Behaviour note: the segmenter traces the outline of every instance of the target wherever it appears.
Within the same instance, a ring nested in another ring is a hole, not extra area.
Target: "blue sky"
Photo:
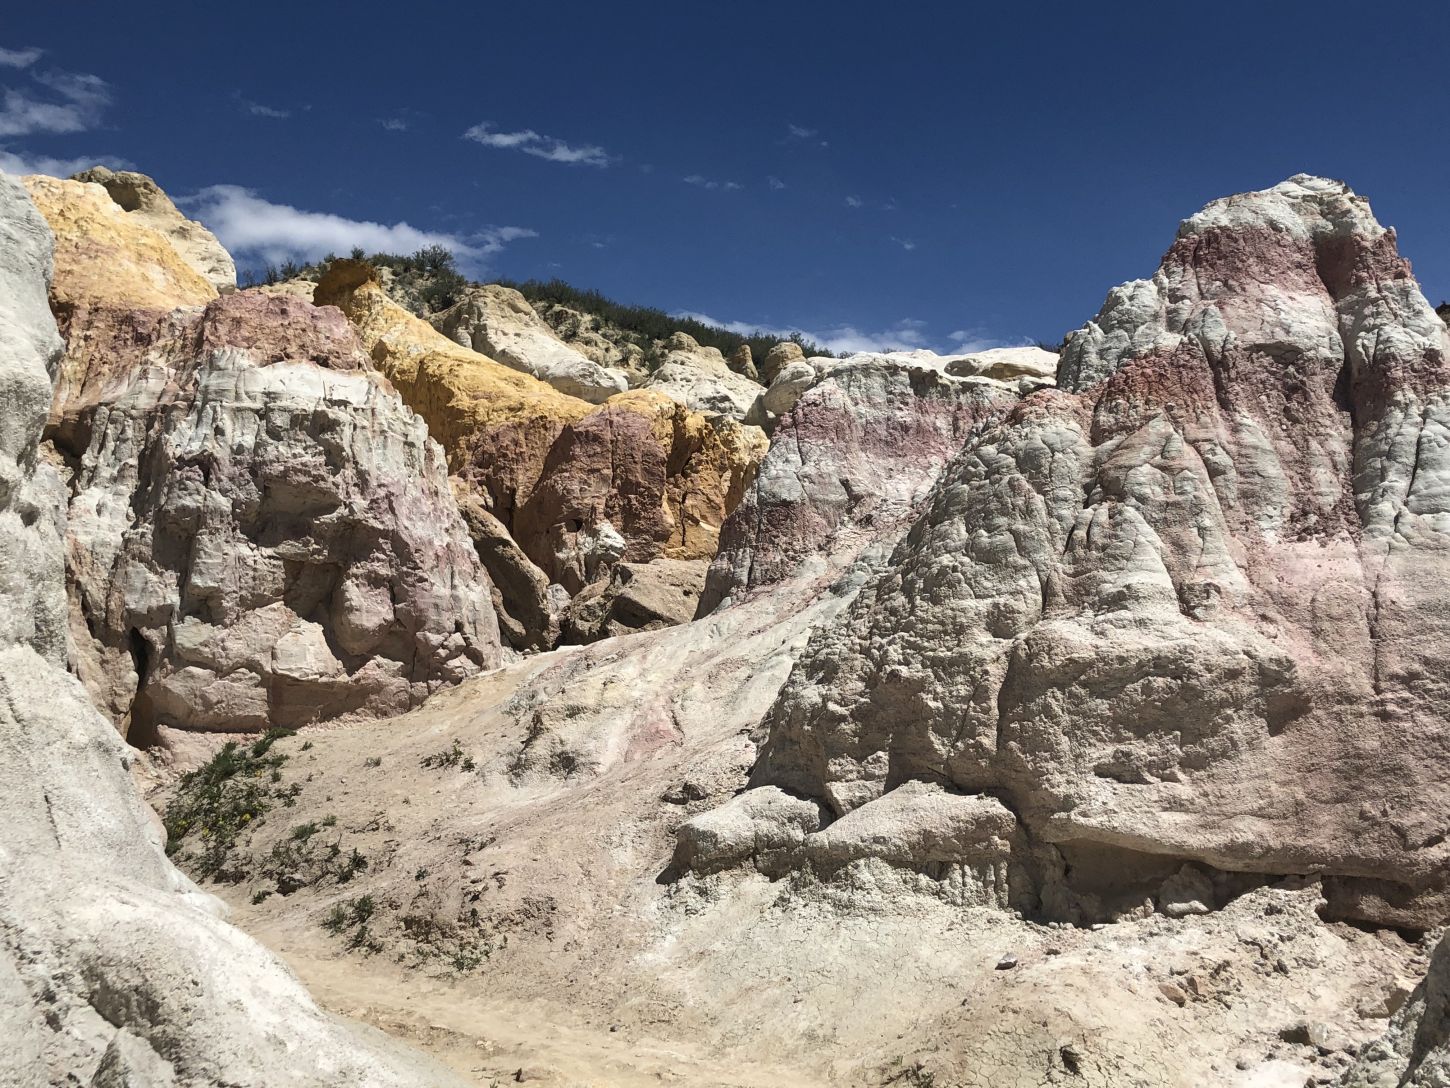
[[[70,168],[75,160],[122,161],[148,173],[229,236],[246,266],[292,251],[345,249],[344,239],[406,250],[434,237],[455,245],[479,274],[564,278],[621,299],[766,328],[800,328],[839,347],[980,345],[1055,338],[1093,315],[1110,285],[1152,271],[1180,220],[1216,196],[1270,185],[1300,170],[1342,178],[1371,198],[1381,221],[1395,226],[1432,303],[1450,295],[1450,98],[1446,77],[1450,6],[1343,3],[1088,4],[638,3],[473,4],[355,0],[354,4],[14,4],[0,24],[0,167]]]

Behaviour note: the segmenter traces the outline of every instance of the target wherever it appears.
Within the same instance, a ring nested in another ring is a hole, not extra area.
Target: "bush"
[[[196,873],[203,878],[223,875],[239,834],[260,820],[265,812],[278,800],[287,805],[301,788],[276,789],[287,754],[270,751],[278,740],[293,733],[288,730],[271,730],[248,747],[230,741],[205,765],[182,776],[176,795],[167,807],[162,820],[168,835],[167,853],[178,854],[183,844],[200,838],[200,850],[185,856]]]
[[[577,288],[560,279],[516,281],[501,279],[496,282],[519,291],[530,302],[553,303],[590,314],[626,333],[633,334],[639,346],[648,350],[649,341],[665,339],[675,332],[684,331],[704,346],[715,347],[728,357],[743,344],[749,344],[754,359],[759,362],[779,340],[779,336],[758,331],[749,335],[742,335],[689,318],[674,317],[659,308],[621,304],[594,290]],[[788,338],[799,345],[806,356],[824,356],[832,353],[797,332]]]

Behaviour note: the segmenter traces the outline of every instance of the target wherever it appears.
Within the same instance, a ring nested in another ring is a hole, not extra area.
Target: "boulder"
[[[773,384],[777,376],[786,365],[806,359],[801,346],[793,341],[780,341],[771,348],[759,369],[759,378],[768,384]]]
[[[236,269],[233,259],[213,233],[200,223],[186,218],[154,180],[143,174],[130,171],[112,171],[102,165],[72,176],[73,181],[100,184],[120,208],[151,229],[165,236],[181,258],[220,293],[236,288]]]
[[[756,781],[819,800],[841,816],[902,780],[925,776],[1004,799],[1031,835],[1063,856],[1070,887],[1045,913],[1091,921],[1111,889],[1070,886],[1095,871],[1128,884],[1164,879],[1185,862],[1250,877],[1322,872],[1329,916],[1419,929],[1450,918],[1450,847],[1443,814],[1450,810],[1450,679],[1438,663],[1450,635],[1450,431],[1450,337],[1364,200],[1339,183],[1301,175],[1271,189],[1216,202],[1185,222],[1155,277],[1113,290],[1100,316],[1068,339],[1059,372],[1063,389],[1038,391],[969,438],[882,574],[829,626],[819,630],[769,715]],[[757,503],[776,479],[769,457],[753,490]],[[730,539],[716,567],[752,551]],[[757,562],[739,564],[732,584],[754,581]]]
[[[686,333],[676,332],[658,345],[663,357],[644,383],[644,388],[663,393],[694,411],[744,421],[761,392],[761,386],[755,381],[732,370],[718,349],[702,346]]]
[[[428,319],[434,327],[454,341],[507,366],[538,378],[561,392],[597,405],[629,387],[626,375],[620,370],[604,367],[562,342],[518,291],[496,284],[471,286],[454,306]]]
[[[748,343],[742,343],[729,357],[728,364],[731,370],[753,381],[758,382],[759,378],[753,359],[751,348]]]
[[[696,613],[708,566],[705,560],[656,559],[644,564],[621,562],[612,565],[608,577],[588,586],[573,599],[565,625],[566,642],[589,642],[642,630],[653,630],[690,621]]]

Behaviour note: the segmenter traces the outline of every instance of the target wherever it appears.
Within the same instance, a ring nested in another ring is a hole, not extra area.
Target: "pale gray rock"
[[[244,292],[224,296],[203,310],[173,314],[147,347],[145,365],[102,376],[58,403],[56,434],[74,460],[68,544],[73,598],[85,624],[77,630],[78,651],[116,720],[146,744],[159,727],[228,731],[297,726],[350,714],[377,716],[406,710],[435,690],[497,663],[500,643],[490,587],[450,491],[444,456],[422,422],[377,373],[355,367],[363,359],[342,317],[299,300]]]
[[[624,371],[602,365],[562,341],[517,290],[495,284],[471,286],[455,305],[429,319],[435,328],[456,342],[521,372],[529,373],[566,394],[597,404],[630,387]]]
[[[1156,278],[1114,292],[1097,320],[1069,339],[1061,364],[1063,390],[1040,390],[966,440],[882,574],[829,626],[818,630],[765,723],[767,740],[753,780],[824,804],[838,820],[919,778],[1003,801],[1045,853],[1033,859],[1042,915],[1090,921],[1115,917],[1150,898],[1188,861],[1213,879],[1216,902],[1273,875],[1323,873],[1329,916],[1422,928],[1449,918],[1450,682],[1442,666],[1450,621],[1450,338],[1366,203],[1340,184],[1301,176],[1267,191],[1221,200],[1185,223]],[[792,539],[773,525],[745,547],[727,537],[716,567],[739,562],[732,586],[757,580],[766,541]],[[802,488],[800,470],[773,471],[786,416],[754,490]],[[791,414],[800,418],[824,383],[809,390]]]
[[[1434,952],[1427,975],[1392,1019],[1384,1035],[1361,1049],[1354,1063],[1339,1082],[1343,1088],[1450,1088],[1450,937],[1441,941]]]
[[[677,332],[658,345],[663,357],[642,386],[664,394],[693,410],[744,421],[763,389],[757,382],[732,370],[719,349],[702,346],[686,333]]]
[[[0,1083],[11,1085],[326,1087],[343,1083],[396,1088],[457,1084],[453,1076],[369,1030],[349,1026],[321,1012],[287,969],[260,946],[220,920],[221,904],[200,891],[165,859],[159,822],[140,799],[127,768],[134,757],[111,724],[90,705],[79,681],[64,672],[64,630],[33,618],[64,614],[63,570],[54,562],[28,566],[28,584],[0,581],[0,738],[0,793],[6,800],[6,830],[0,849]],[[7,561],[56,545],[64,509],[57,503],[28,507],[59,338],[43,304],[50,270],[50,234],[14,180],[0,174],[0,383],[6,410],[0,416],[0,508]]]
[[[63,347],[49,308],[48,293],[53,247],[52,234],[20,184],[0,173],[0,565],[0,646],[28,645],[54,664],[66,662],[66,607],[62,593],[64,549],[61,530],[64,493],[56,471],[40,457],[38,445],[50,406],[51,390]]]

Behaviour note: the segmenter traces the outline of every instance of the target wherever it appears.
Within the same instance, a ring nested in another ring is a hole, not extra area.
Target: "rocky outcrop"
[[[368,360],[343,315],[288,297],[199,291],[163,237],[111,204],[100,186],[29,180],[60,240],[52,298],[68,343],[49,430],[70,475],[68,562],[78,670],[98,701],[137,744],[155,743],[162,728],[252,731],[276,725],[291,727],[348,714],[384,715],[406,710],[435,689],[497,663],[498,639],[489,587],[452,498],[443,453]],[[89,238],[72,239],[67,232],[100,224],[99,198],[124,221],[107,239],[122,270],[139,269],[146,288],[140,295],[93,267]],[[204,307],[190,306],[197,294],[213,297]],[[154,257],[160,271],[144,275]]]
[[[652,630],[688,622],[695,617],[709,564],[704,560],[657,559],[645,564],[622,562],[613,565],[607,578],[588,586],[573,599],[565,623],[565,635],[568,641],[586,643],[643,630]]]
[[[0,1007],[6,1045],[0,1049],[0,1082],[21,1085],[291,1085],[315,1088],[346,1082],[396,1086],[452,1084],[451,1075],[373,1033],[352,1028],[320,1012],[288,969],[253,941],[219,920],[220,903],[199,891],[165,859],[157,821],[140,800],[126,768],[133,757],[110,724],[89,704],[79,683],[63,671],[65,590],[60,561],[64,506],[52,498],[54,475],[38,457],[61,341],[45,304],[52,246],[48,229],[18,184],[0,174],[0,381],[6,409],[0,417],[0,617],[0,788],[6,799],[6,834],[0,842]]]
[[[1360,1049],[1354,1064],[1339,1082],[1342,1088],[1442,1088],[1450,1083],[1450,937],[1442,940],[1434,952],[1427,975],[1394,1016],[1384,1036]]]
[[[777,376],[784,367],[794,362],[803,361],[805,356],[801,346],[793,341],[782,341],[773,346],[759,368],[759,378],[768,385],[773,384]]]
[[[711,420],[654,391],[632,390],[596,408],[453,342],[388,300],[365,265],[337,261],[317,289],[317,302],[340,306],[357,328],[373,360],[428,423],[431,434],[445,446],[450,470],[514,539],[526,558],[568,597],[607,577],[615,560],[643,563],[656,559],[706,560],[716,553],[720,526],[741,499],[767,444],[761,431],[726,420]],[[494,571],[500,585],[516,582],[514,576]],[[519,628],[529,628],[521,611],[512,615]],[[618,538],[617,552],[606,541]],[[535,597],[531,614],[540,615]]]
[[[497,284],[472,286],[454,306],[429,318],[431,324],[450,339],[498,362],[542,380],[563,393],[596,404],[630,387],[626,375],[621,371],[600,365],[561,341],[518,291]]]
[[[1237,889],[1278,874],[1323,873],[1329,916],[1422,928],[1450,917],[1447,761],[1450,757],[1450,689],[1438,661],[1450,632],[1450,472],[1441,456],[1450,406],[1450,339],[1367,204],[1341,184],[1301,175],[1267,191],[1220,200],[1185,222],[1155,277],[1113,290],[1100,316],[1067,341],[1056,391],[1038,391],[966,443],[883,573],[810,646],[765,722],[768,738],[753,781],[821,802],[833,821],[883,802],[905,783],[920,780],[1003,801],[1018,819],[1034,856],[1007,852],[1030,871],[1041,915],[1096,920],[1161,901],[1185,861],[1199,866],[1220,904]],[[756,495],[775,477],[768,458]]]
[[[18,183],[0,173],[0,407],[0,584],[0,647],[26,645],[55,665],[66,661],[66,609],[64,601],[63,486],[54,468],[39,456],[39,438],[49,410],[53,380],[64,348],[47,305],[54,244],[50,231]]]
[[[719,349],[702,346],[686,333],[678,332],[659,343],[661,360],[644,383],[644,387],[664,394],[695,411],[740,420],[745,420],[762,391],[759,383],[732,370]]]
[[[72,180],[101,185],[118,206],[146,226],[167,238],[179,256],[220,293],[236,288],[236,269],[232,258],[213,233],[200,223],[184,217],[152,178],[130,171],[113,171],[101,165],[73,176]]]
[[[731,370],[755,382],[759,382],[759,376],[754,363],[751,348],[748,343],[742,343],[731,355],[728,360],[728,364]]]
[[[979,425],[1001,417],[1018,399],[1006,386],[948,376],[940,366],[921,366],[911,359],[862,357],[845,360],[820,360],[820,370],[804,359],[784,364],[763,401],[785,410],[775,423],[772,444],[742,504],[726,523],[701,602],[701,615],[756,588],[781,582],[806,563],[834,553],[850,553],[867,541],[881,539],[903,528],[948,461]]]
[[[182,257],[167,236],[148,225],[143,217],[129,214],[100,184],[59,180],[37,174],[23,179],[31,198],[55,233],[57,280],[52,289],[52,305],[63,322],[102,299],[105,306],[116,309],[169,310],[179,306],[202,306],[218,296],[218,290]]]

